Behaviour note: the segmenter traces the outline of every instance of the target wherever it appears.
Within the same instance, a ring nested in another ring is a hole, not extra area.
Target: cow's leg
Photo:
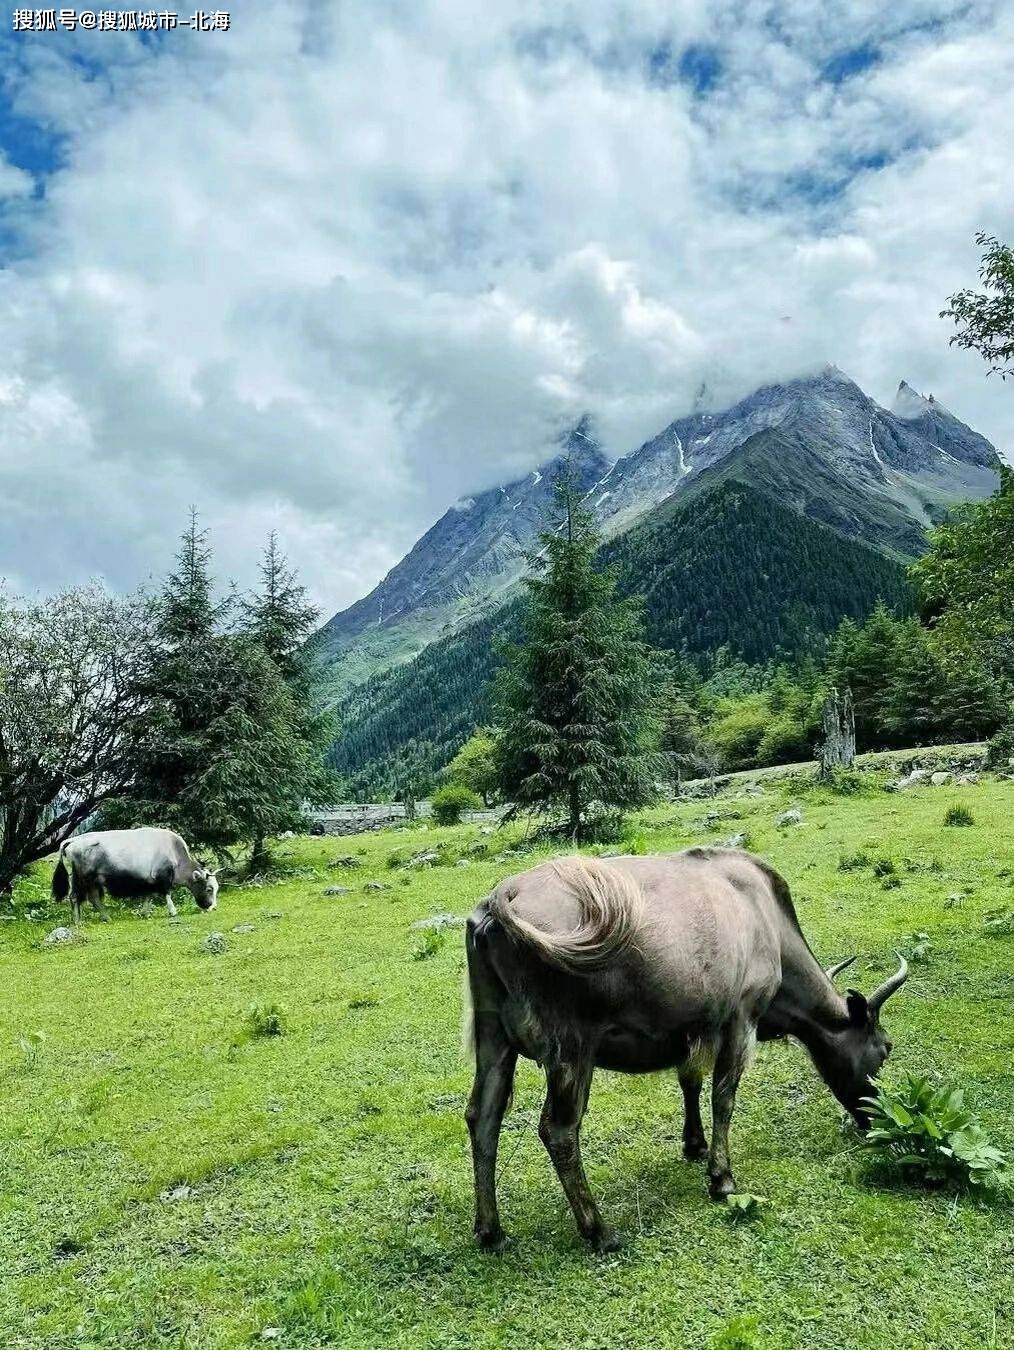
[[[171,891],[167,891],[165,894],[165,901],[168,918],[174,918],[178,914],[173,900]]]
[[[712,1139],[708,1165],[711,1196],[716,1199],[723,1199],[736,1190],[729,1155],[729,1130],[734,1108],[737,1088],[749,1056],[753,1030],[745,1020],[738,1018],[730,1022],[724,1030],[716,1058],[712,1087]]]
[[[466,1114],[472,1149],[475,1192],[475,1233],[480,1246],[487,1250],[500,1250],[504,1244],[505,1238],[499,1219],[496,1195],[496,1161],[502,1121],[512,1090],[517,1054],[508,1041],[498,1014],[479,1011],[477,1007],[473,1013],[476,1069],[474,1083]]]
[[[701,1115],[700,1104],[703,1077],[700,1067],[689,1067],[679,1070],[679,1080],[684,1100],[683,1153],[688,1160],[699,1161],[708,1156],[708,1144]]]
[[[564,1065],[547,1069],[547,1095],[539,1126],[540,1137],[548,1152],[572,1209],[581,1235],[600,1251],[615,1251],[623,1244],[620,1236],[604,1224],[587,1182],[581,1158],[579,1131],[587,1106],[592,1074],[592,1066]]]
[[[104,891],[101,884],[94,884],[89,893],[89,900],[103,922],[110,922],[110,917],[105,907],[104,900]]]

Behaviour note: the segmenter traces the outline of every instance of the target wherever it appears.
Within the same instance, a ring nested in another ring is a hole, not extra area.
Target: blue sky
[[[534,467],[561,426],[590,409],[612,454],[630,449],[688,407],[703,380],[718,402],[830,359],[886,403],[901,377],[939,398],[1004,448],[1014,446],[1010,389],[986,378],[977,357],[950,349],[938,312],[950,290],[975,281],[977,228],[1014,238],[1014,184],[1007,141],[1014,118],[1014,6],[946,0],[707,0],[536,0],[522,7],[448,0],[281,0],[235,11],[229,34],[175,33],[148,43],[125,34],[0,35],[0,476],[7,506],[0,569],[16,587],[50,587],[100,574],[122,589],[163,568],[190,501],[200,504],[225,568],[242,582],[252,574],[258,539],[275,527],[326,609],[365,592],[452,500]]]

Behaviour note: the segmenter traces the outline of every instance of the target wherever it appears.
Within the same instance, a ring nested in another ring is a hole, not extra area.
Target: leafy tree
[[[135,775],[135,749],[150,708],[143,684],[150,665],[151,608],[142,598],[114,599],[95,586],[63,592],[39,603],[20,602],[0,593],[0,894],[7,890],[24,866],[47,855],[74,832],[104,801],[132,787]]]
[[[495,733],[488,728],[480,727],[469,738],[446,767],[443,775],[449,783],[463,786],[476,794],[487,808],[493,805],[496,796],[497,780],[497,770],[495,756]]]
[[[828,663],[828,681],[839,689],[850,688],[854,699],[857,743],[861,750],[882,745],[884,736],[884,698],[894,670],[900,625],[883,604],[878,604],[865,624],[860,625],[849,619],[843,621],[832,639]]]
[[[964,289],[952,295],[940,317],[951,318],[959,330],[950,339],[951,343],[963,349],[977,351],[987,363],[991,372],[1000,374],[1002,379],[1014,372],[1014,251],[996,238],[980,231],[976,236],[976,242],[983,250],[979,273],[984,289],[980,292]]]
[[[525,581],[529,602],[523,623],[524,641],[510,652],[501,682],[499,699],[501,734],[497,747],[498,778],[503,795],[522,806],[546,813],[563,808],[569,834],[577,841],[589,835],[591,808],[627,810],[655,800],[660,761],[650,750],[655,732],[654,665],[634,602],[616,599],[614,573],[595,566],[599,539],[592,516],[567,475],[557,483],[554,516],[540,538],[541,552],[531,559],[532,573]]]
[[[942,645],[946,658],[957,668],[971,664],[988,672],[1009,694],[1014,681],[1014,476],[1014,470],[1004,466],[998,491],[986,502],[962,507],[930,534],[930,551],[910,569],[922,599],[924,615]]]

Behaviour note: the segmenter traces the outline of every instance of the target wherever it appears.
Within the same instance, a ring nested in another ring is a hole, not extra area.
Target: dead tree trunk
[[[852,769],[856,754],[855,721],[854,708],[851,690],[846,686],[843,698],[835,687],[829,690],[823,709],[823,724],[824,738],[818,753],[818,777],[822,780],[831,779],[837,771]]]

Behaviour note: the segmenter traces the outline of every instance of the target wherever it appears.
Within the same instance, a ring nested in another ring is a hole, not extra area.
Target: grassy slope
[[[735,1227],[706,1197],[701,1169],[681,1161],[674,1076],[597,1075],[585,1135],[586,1166],[604,1209],[630,1239],[620,1256],[603,1261],[584,1251],[536,1135],[541,1075],[524,1064],[503,1141],[501,1201],[515,1244],[498,1260],[472,1249],[470,1166],[461,1115],[471,1075],[459,1055],[460,932],[430,960],[412,960],[411,920],[437,910],[465,911],[512,863],[492,861],[406,873],[385,866],[393,849],[478,839],[467,828],[290,844],[291,861],[313,871],[270,888],[227,891],[213,916],[187,908],[177,923],[119,913],[109,926],[86,923],[87,943],[60,950],[38,946],[55,915],[0,925],[0,1080],[5,1101],[0,1162],[0,1341],[5,1346],[239,1346],[278,1326],[283,1346],[508,1347],[774,1346],[971,1347],[1014,1344],[1012,1183],[997,1195],[960,1198],[880,1185],[801,1051],[789,1045],[762,1046],[740,1092],[732,1154],[741,1186],[771,1199],[760,1220]],[[780,832],[773,823],[791,788],[772,784],[761,797],[718,798],[724,817],[708,835],[699,801],[657,813],[644,824],[647,847],[660,850],[740,830],[789,877],[804,928],[821,958],[861,952],[854,981],[869,989],[890,966],[892,949],[916,928],[931,933],[934,953],[890,1008],[895,1064],[959,1078],[1000,1145],[1014,1149],[1014,939],[982,936],[983,913],[1013,903],[1010,838],[1014,785],[1007,783],[841,799],[805,794],[803,826]],[[243,1011],[253,998],[283,1000],[291,1028],[281,1039],[242,1039]],[[870,870],[838,871],[839,857],[862,848],[896,859],[903,885],[885,891]],[[351,850],[361,857],[346,897],[322,898],[328,857]],[[945,808],[959,799],[975,811],[974,828],[941,829]],[[225,955],[204,955],[200,942],[216,926],[229,935]],[[30,1065],[16,1037],[39,1028],[47,1039]],[[740,1340],[721,1336],[737,1318],[757,1321]],[[943,864],[941,873],[905,871],[902,859]],[[372,876],[392,884],[381,893],[361,889]]]

